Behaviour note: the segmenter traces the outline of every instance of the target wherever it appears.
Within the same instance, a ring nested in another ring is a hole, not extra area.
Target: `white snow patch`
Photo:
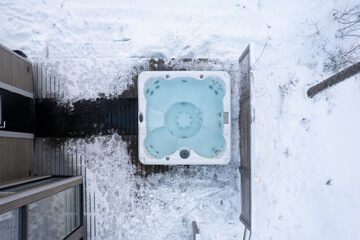
[[[306,95],[306,89],[332,74],[323,71],[324,51],[349,44],[335,38],[337,26],[332,17],[332,11],[357,2],[351,1],[310,1],[263,0],[248,2],[241,0],[219,1],[214,0],[184,1],[103,1],[23,1],[1,1],[0,6],[0,42],[11,49],[20,49],[29,55],[31,60],[43,62],[63,76],[68,99],[93,98],[102,93],[108,96],[123,91],[129,83],[128,77],[134,64],[124,59],[134,57],[205,57],[225,59],[236,59],[250,41],[254,42],[256,65],[254,69],[255,82],[252,90],[255,113],[254,126],[255,154],[253,170],[259,181],[255,183],[253,194],[253,239],[354,239],[360,234],[357,222],[360,217],[360,193],[357,175],[359,150],[360,93],[359,78],[353,77],[309,100]],[[197,220],[202,235],[210,239],[230,239],[235,236],[239,240],[243,229],[238,220],[240,208],[238,170],[238,149],[233,152],[234,158],[230,165],[221,167],[196,167],[188,169],[179,166],[176,172],[152,176],[144,181],[134,176],[124,145],[116,136],[96,138],[94,143],[87,144],[89,188],[98,198],[97,237],[112,239],[191,239],[191,220]],[[238,104],[234,103],[234,111],[238,112]],[[237,126],[237,119],[233,119],[233,126]],[[135,184],[141,184],[138,192]]]

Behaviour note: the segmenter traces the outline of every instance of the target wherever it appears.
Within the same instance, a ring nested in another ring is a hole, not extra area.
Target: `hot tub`
[[[138,123],[139,159],[143,164],[160,165],[185,165],[226,164],[230,161],[231,153],[231,126],[230,122],[231,116],[231,91],[230,78],[228,72],[214,71],[147,71],[140,74],[138,80]]]

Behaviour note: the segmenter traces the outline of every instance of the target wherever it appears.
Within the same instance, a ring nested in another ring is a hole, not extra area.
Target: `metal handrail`
[[[18,192],[11,194],[0,199],[0,214],[2,214],[18,208],[39,200],[57,193],[82,184],[82,176],[77,176],[71,177],[65,179],[50,183]]]

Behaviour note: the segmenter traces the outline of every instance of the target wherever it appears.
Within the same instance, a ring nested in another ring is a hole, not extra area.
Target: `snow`
[[[341,0],[300,1],[262,0],[249,2],[241,0],[217,1],[147,1],[143,0],[129,1],[9,1],[5,0],[0,3],[0,42],[11,49],[20,49],[27,53],[32,61],[42,63],[61,79],[67,99],[93,98],[101,94],[108,96],[118,94],[128,86],[131,74],[147,68],[146,61],[140,61],[137,57],[206,57],[220,59],[219,64],[232,71],[233,87],[237,87],[237,59],[250,41],[254,43],[254,80],[251,100],[255,114],[253,125],[253,223],[252,239],[355,239],[360,233],[357,220],[360,216],[360,180],[357,176],[360,140],[360,82],[359,77],[353,77],[311,99],[306,96],[307,88],[333,74],[323,69],[327,51],[339,46],[351,46],[352,42],[334,38],[339,25],[333,21],[332,10],[356,4],[355,1]],[[144,179],[134,175],[134,168],[129,162],[125,143],[116,135],[96,138],[88,142],[74,142],[74,148],[85,145],[88,192],[96,196],[96,221],[96,230],[90,230],[100,239],[191,239],[191,221],[197,220],[203,239],[238,239],[242,237],[243,227],[238,218],[240,213],[240,193],[238,148],[234,143],[233,158],[229,165],[191,168],[177,167],[165,174],[157,174]],[[238,114],[237,92],[233,92],[233,116]],[[238,119],[233,117],[232,122],[236,133]],[[232,140],[238,140],[235,133]]]
[[[120,140],[120,136],[116,135],[111,136],[97,137],[90,143],[86,143],[86,174],[87,184],[88,206],[90,218],[94,221],[96,215],[96,238],[101,239],[191,239],[192,233],[191,222],[196,221],[201,228],[202,239],[238,239],[241,235],[241,225],[239,221],[239,203],[240,205],[238,163],[232,161],[229,165],[208,167],[209,166],[173,167],[171,171],[161,174],[155,174],[144,179],[135,174],[135,167],[130,163],[130,159],[126,152],[126,144]],[[85,142],[77,141],[72,144],[75,150],[78,145],[84,146]],[[88,236],[95,236],[95,230],[88,229]]]

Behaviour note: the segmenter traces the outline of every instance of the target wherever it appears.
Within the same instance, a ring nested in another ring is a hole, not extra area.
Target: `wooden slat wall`
[[[32,93],[33,91],[33,74],[31,64],[26,61],[20,57],[10,52],[6,49],[0,46],[0,81],[13,86]]]
[[[11,77],[12,75],[12,70],[11,68],[12,64],[11,60],[12,58],[12,54],[6,50],[0,47],[0,81],[5,83],[11,85],[12,81]]]
[[[28,177],[32,167],[33,159],[33,139],[9,138],[0,137],[0,183],[15,179],[21,178]]]
[[[33,139],[11,138],[0,137],[0,183],[19,178],[23,178],[29,176],[34,159],[34,147]],[[5,83],[28,92],[33,93],[33,76],[31,64],[9,50],[0,45],[0,82]]]
[[[240,74],[240,101],[239,130],[240,140],[239,145],[240,151],[240,155],[241,163],[240,161],[241,185],[241,212],[240,219],[249,230],[251,231],[252,198],[251,193],[251,120],[251,93],[250,89],[251,85],[250,76],[251,72],[250,47],[249,45],[242,55],[239,60]]]

